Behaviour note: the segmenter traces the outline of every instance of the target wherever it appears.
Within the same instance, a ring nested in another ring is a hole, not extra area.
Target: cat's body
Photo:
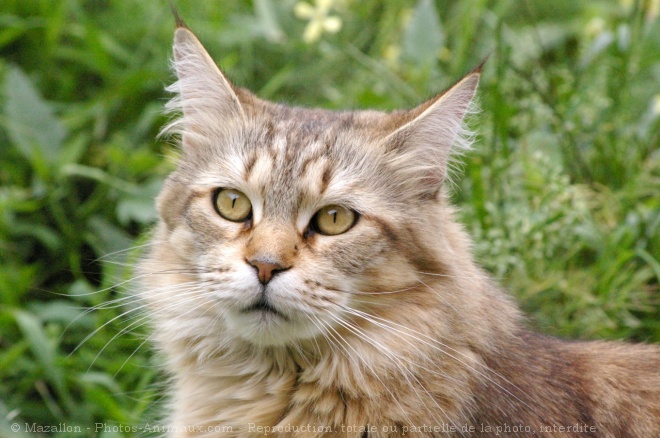
[[[300,436],[541,436],[660,437],[660,349],[655,346],[560,341],[527,332],[516,306],[472,260],[469,237],[456,222],[444,188],[451,149],[470,145],[462,123],[476,89],[480,71],[472,72],[448,91],[412,110],[388,114],[377,112],[339,112],[294,108],[261,101],[246,91],[230,85],[190,31],[180,26],[175,35],[176,100],[173,105],[183,113],[168,129],[181,134],[183,155],[176,171],[168,180],[158,202],[161,217],[149,255],[142,263],[146,303],[153,319],[154,337],[172,375],[172,436]]]

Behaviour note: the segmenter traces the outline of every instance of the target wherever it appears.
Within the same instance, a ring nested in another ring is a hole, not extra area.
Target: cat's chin
[[[224,317],[228,329],[231,334],[252,344],[265,347],[272,346],[282,346],[292,344],[298,341],[315,337],[320,333],[314,324],[292,318],[273,309],[253,307],[245,309],[226,313]]]

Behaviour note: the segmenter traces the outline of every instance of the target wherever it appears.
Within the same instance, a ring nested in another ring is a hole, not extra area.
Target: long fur
[[[170,436],[343,436],[347,437],[438,436],[542,436],[643,437],[660,436],[660,348],[610,343],[567,343],[527,332],[517,307],[472,260],[470,239],[456,220],[444,188],[452,155],[468,148],[473,137],[465,124],[481,71],[475,70],[441,95],[405,112],[338,112],[290,107],[264,101],[229,83],[190,31],[179,27],[175,40],[176,97],[166,108],[180,113],[164,130],[180,137],[183,155],[176,171],[169,177],[157,201],[160,219],[148,254],[141,264],[142,296],[153,326],[153,338],[172,377]],[[308,225],[322,207],[335,204],[354,210],[359,218],[349,231],[335,236],[321,235]],[[252,218],[240,224],[223,219],[213,207],[214,194],[223,187],[242,191],[252,204]],[[251,260],[256,256],[283,266],[265,286],[260,282]],[[265,299],[274,312],[253,307]]]

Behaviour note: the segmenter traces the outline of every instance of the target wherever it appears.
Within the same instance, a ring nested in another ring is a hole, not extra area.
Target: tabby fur
[[[457,222],[445,188],[452,159],[470,147],[471,135],[464,125],[481,74],[478,67],[445,92],[411,110],[390,112],[307,109],[267,102],[228,81],[191,31],[179,22],[174,41],[174,68],[179,80],[169,88],[177,95],[167,106],[178,115],[164,130],[181,140],[181,159],[157,199],[160,220],[140,269],[144,299],[154,327],[152,338],[164,357],[171,380],[170,437],[253,436],[332,437],[459,436],[660,437],[660,350],[657,346],[604,342],[565,342],[529,332],[516,305],[473,260],[470,238]],[[356,224],[344,234],[333,236],[310,233],[307,227],[315,212],[327,204],[339,204],[360,213]],[[240,190],[252,201],[253,219],[243,223],[227,222],[213,209],[213,193],[220,187]],[[248,260],[257,256],[286,267],[263,286]],[[264,296],[281,314],[243,311]]]

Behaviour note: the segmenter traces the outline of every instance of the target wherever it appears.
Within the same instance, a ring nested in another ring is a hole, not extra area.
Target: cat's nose
[[[276,273],[277,273],[285,270],[289,268],[276,263],[268,262],[257,259],[248,260],[248,263],[257,269],[257,273],[259,280],[263,285],[267,284]]]

